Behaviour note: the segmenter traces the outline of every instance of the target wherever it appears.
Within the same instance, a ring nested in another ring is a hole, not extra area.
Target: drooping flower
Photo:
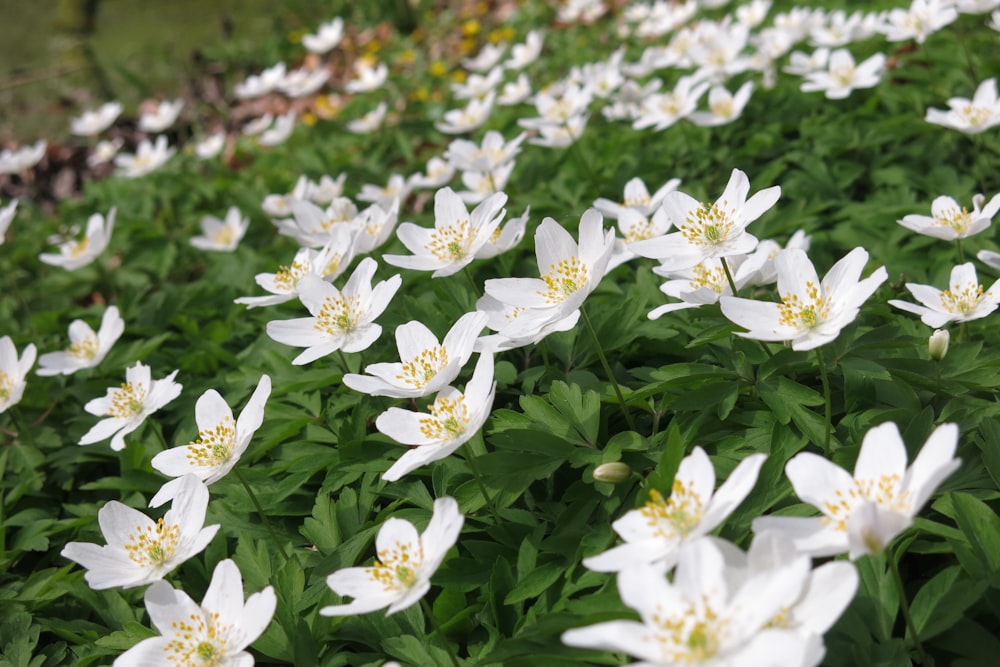
[[[707,454],[699,447],[695,447],[691,454],[682,460],[675,477],[670,495],[666,499],[656,490],[650,491],[650,499],[643,507],[628,512],[611,525],[626,543],[584,560],[583,565],[595,571],[619,572],[640,564],[655,564],[665,569],[672,567],[683,551],[718,527],[752,490],[766,455],[754,454],[743,459],[727,480],[716,490],[714,468]]]
[[[166,476],[176,478],[164,484],[150,501],[150,507],[157,507],[174,498],[183,484],[185,475],[193,474],[207,485],[214,483],[229,473],[246,450],[254,434],[263,422],[264,408],[271,391],[270,376],[262,375],[257,386],[237,420],[233,420],[232,409],[215,389],[210,389],[200,396],[195,407],[196,422],[198,427],[198,438],[193,442],[159,452],[151,461],[152,467]]]
[[[994,311],[1000,304],[1000,281],[996,281],[985,291],[979,282],[974,265],[970,262],[953,267],[947,289],[939,290],[929,285],[907,283],[906,288],[923,306],[899,300],[889,300],[889,304],[906,311],[920,315],[923,323],[933,328],[938,328],[949,322],[967,322],[985,317]]]
[[[4,243],[6,233],[15,216],[18,204],[18,199],[13,199],[6,207],[0,207],[0,246]]]
[[[104,104],[95,110],[85,112],[78,117],[71,119],[71,133],[80,136],[94,136],[109,128],[122,112],[123,106],[118,101],[112,101]]]
[[[472,376],[462,393],[452,387],[444,387],[429,407],[429,413],[419,412],[392,407],[376,419],[376,427],[379,431],[402,444],[412,446],[381,476],[385,481],[394,482],[422,465],[447,457],[479,432],[491,411],[495,390],[493,358],[491,354],[481,354]]]
[[[868,260],[868,252],[859,247],[853,250],[835,264],[820,282],[814,267],[804,251],[797,249],[787,249],[780,252],[775,259],[778,287],[781,303],[765,302],[729,296],[721,297],[720,303],[723,314],[733,322],[749,330],[738,335],[764,341],[790,341],[794,350],[811,350],[834,340],[844,328],[856,318],[861,306],[888,277],[885,267],[879,267],[867,278],[861,280],[860,276]]]
[[[308,348],[292,361],[293,365],[305,364],[340,350],[349,353],[364,351],[381,335],[382,327],[373,321],[385,310],[401,284],[401,278],[398,274],[372,287],[371,282],[377,267],[377,261],[367,256],[358,265],[342,291],[313,274],[306,274],[299,283],[297,289],[299,298],[313,317],[272,321],[267,324],[267,334],[275,341],[288,345]]]
[[[233,206],[228,209],[225,219],[221,220],[211,215],[205,216],[200,221],[202,236],[193,237],[190,241],[191,245],[202,250],[220,252],[231,252],[235,250],[248,229],[250,219],[243,217],[237,206]]]
[[[502,193],[495,193],[481,203],[470,213],[462,201],[451,188],[446,187],[436,191],[434,208],[435,222],[434,229],[424,228],[406,221],[398,226],[397,236],[413,255],[384,255],[385,261],[392,265],[415,270],[433,270],[432,277],[442,277],[454,274],[472,262],[480,249],[485,245],[499,226],[506,211],[503,207],[508,197]]]
[[[945,240],[952,240],[969,237],[986,229],[991,225],[992,219],[1000,209],[1000,194],[995,195],[984,208],[985,196],[977,193],[973,198],[973,210],[969,211],[966,207],[960,207],[956,200],[948,196],[938,196],[932,203],[932,216],[910,214],[897,221],[902,226],[921,234]]]
[[[234,92],[238,99],[249,99],[259,97],[274,91],[280,83],[284,80],[287,68],[285,62],[280,62],[264,70],[258,75],[250,75],[242,82],[235,86]]]
[[[105,250],[110,240],[114,225],[116,208],[112,207],[106,218],[97,212],[89,217],[84,237],[79,240],[69,240],[60,244],[58,254],[52,253],[44,253],[39,256],[39,260],[49,265],[60,266],[71,271],[78,269],[89,264]]]
[[[70,324],[68,333],[71,345],[64,351],[43,354],[39,359],[39,367],[36,373],[41,376],[68,375],[82,369],[96,367],[101,362],[124,331],[124,322],[116,306],[109,306],[104,312],[99,330],[95,333],[89,325],[82,320],[74,320]]]
[[[226,135],[224,131],[219,131],[210,135],[195,143],[194,150],[197,157],[201,160],[205,160],[210,159],[220,154],[225,146],[226,140]]]
[[[311,95],[319,90],[328,80],[331,72],[325,68],[311,69],[304,67],[295,70],[289,71],[277,85],[278,89],[290,97],[295,98]]]
[[[346,125],[347,129],[352,132],[358,134],[366,134],[374,132],[382,126],[388,108],[385,102],[381,102],[372,110],[362,115],[360,118],[349,121]]]
[[[746,227],[774,206],[780,196],[780,186],[775,186],[759,191],[747,200],[750,187],[749,180],[744,172],[734,168],[722,196],[711,205],[699,202],[686,193],[675,191],[665,193],[662,205],[668,219],[678,232],[632,243],[629,248],[634,254],[659,260],[665,270],[680,270],[692,267],[709,258],[720,258],[752,252],[757,245],[758,239],[746,232]]]
[[[681,555],[672,581],[667,581],[659,567],[642,564],[623,569],[618,573],[618,590],[624,603],[639,613],[642,621],[622,620],[605,622],[566,631],[562,636],[563,643],[572,646],[624,652],[636,656],[644,667],[766,665],[770,667],[813,667],[822,656],[822,647],[813,661],[807,661],[818,639],[807,639],[796,631],[770,625],[771,621],[801,597],[809,572],[809,559],[800,556],[789,563],[749,574],[726,564],[721,540],[705,539],[693,545]]]
[[[431,577],[439,567],[448,551],[456,542],[464,521],[454,498],[444,497],[435,500],[432,517],[421,535],[409,521],[390,517],[382,526],[376,538],[377,559],[372,567],[351,567],[334,572],[327,579],[327,584],[337,594],[355,598],[350,604],[322,607],[319,614],[326,616],[339,616],[366,613],[387,607],[388,616],[416,604],[429,590]]]
[[[98,141],[94,146],[87,158],[87,165],[94,168],[107,163],[114,159],[123,143],[122,138],[116,138],[112,140]]]
[[[202,551],[214,537],[219,528],[219,524],[204,526],[209,496],[208,488],[195,475],[186,475],[171,507],[162,518],[154,521],[141,512],[117,501],[109,501],[98,513],[99,524],[107,544],[103,546],[91,543],[71,542],[62,549],[61,555],[87,568],[85,578],[91,589],[100,590],[116,587],[130,588],[158,581],[190,557]]]
[[[0,174],[15,174],[24,171],[33,167],[39,163],[45,155],[47,150],[47,142],[44,140],[40,140],[32,145],[22,147],[18,149],[7,149],[0,151]]]
[[[527,34],[523,43],[512,45],[510,55],[504,63],[505,68],[513,70],[519,70],[524,68],[536,61],[540,54],[542,48],[544,35],[541,31],[533,30]]]
[[[105,397],[93,399],[84,406],[85,411],[93,415],[105,417],[92,427],[80,440],[78,444],[83,445],[92,444],[111,437],[111,448],[117,452],[125,447],[124,437],[141,426],[148,416],[176,398],[181,393],[182,385],[173,381],[178,371],[174,371],[161,380],[152,380],[150,367],[138,362],[134,365],[126,370],[126,382],[121,384],[119,388],[109,388]]]
[[[185,593],[162,580],[154,582],[145,593],[145,604],[152,623],[160,632],[161,636],[144,639],[116,659],[113,667],[174,667],[199,664],[205,667],[253,667],[253,655],[243,650],[262,634],[272,619],[277,601],[273,588],[268,586],[244,600],[242,576],[238,567],[231,559],[224,559],[217,564],[202,602],[199,606]]]
[[[492,279],[485,282],[485,293],[501,303],[522,309],[523,313],[498,333],[512,339],[523,338],[547,325],[566,318],[581,307],[585,299],[597,286],[603,277],[614,246],[614,231],[603,229],[603,216],[594,209],[588,209],[581,218],[579,225],[579,246],[565,228],[552,218],[545,218],[536,231],[535,244],[538,267],[542,275],[539,279],[524,278]]]
[[[266,146],[275,146],[284,142],[291,134],[295,126],[296,114],[295,109],[277,117],[274,121],[274,123],[262,131],[257,138],[258,145]]]
[[[800,552],[819,557],[847,553],[852,560],[866,554],[879,554],[899,534],[909,526],[940,483],[957,469],[961,462],[954,455],[958,440],[958,427],[954,424],[943,424],[934,430],[911,465],[907,468],[907,451],[896,424],[888,422],[868,430],[863,440],[853,476],[824,457],[810,453],[799,453],[786,464],[786,474],[799,498],[820,510],[822,517],[793,517],[765,516],[753,520],[753,531],[778,530],[790,536]]]
[[[395,335],[401,361],[397,363],[379,363],[368,365],[365,369],[367,375],[357,374],[346,374],[343,378],[344,384],[357,391],[374,396],[387,396],[399,398],[413,398],[430,395],[444,388],[454,380],[471,355],[476,338],[485,325],[486,315],[477,311],[464,315],[454,324],[440,345],[436,336],[424,325],[416,320],[397,327]]]
[[[37,350],[34,344],[27,344],[19,359],[13,340],[7,335],[0,337],[0,414],[21,401],[26,384],[26,376],[35,362]]]

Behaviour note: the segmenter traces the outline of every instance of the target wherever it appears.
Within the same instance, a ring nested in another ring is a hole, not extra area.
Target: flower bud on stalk
[[[628,465],[621,462],[607,462],[596,467],[593,474],[595,481],[603,482],[607,482],[615,484],[620,483],[626,480],[632,472]]]
[[[933,332],[928,341],[928,348],[931,358],[937,361],[943,359],[947,352],[950,339],[950,335],[948,331],[938,329]]]

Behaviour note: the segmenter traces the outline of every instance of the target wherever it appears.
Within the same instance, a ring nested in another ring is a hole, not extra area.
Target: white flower
[[[946,2],[942,0],[914,0],[909,8],[897,8],[888,11],[878,29],[883,33],[888,41],[900,41],[913,39],[918,43],[922,44],[928,36],[954,21],[958,18],[958,13],[950,0]]]
[[[210,389],[201,395],[196,403],[195,412],[199,438],[191,443],[161,451],[151,461],[152,467],[166,476],[176,478],[164,484],[148,504],[152,507],[157,507],[174,498],[184,483],[184,476],[192,474],[209,486],[222,478],[231,471],[247,448],[251,439],[262,423],[265,404],[271,393],[271,381],[268,375],[262,375],[255,390],[235,423],[231,408],[216,390]]]
[[[880,554],[891,540],[908,527],[939,484],[960,466],[960,460],[953,458],[959,436],[956,424],[943,424],[935,429],[912,464],[907,468],[907,451],[896,424],[888,422],[868,430],[863,440],[853,476],[821,456],[810,453],[799,453],[786,464],[786,474],[799,498],[821,510],[821,517],[759,517],[753,521],[753,531],[776,530],[789,534],[800,552],[819,557],[847,553],[852,560],[864,554]]]
[[[496,96],[495,92],[491,92],[482,98],[474,98],[469,101],[465,108],[446,111],[443,116],[443,120],[435,123],[435,127],[441,132],[448,134],[459,134],[471,131],[480,127],[486,122],[492,109]]]
[[[552,148],[564,148],[569,146],[579,139],[585,129],[589,118],[589,114],[577,114],[569,117],[560,124],[545,123],[537,126],[539,135],[529,140],[530,144]]]
[[[110,162],[117,154],[123,143],[119,137],[112,140],[99,141],[93,148],[92,152],[87,156],[87,163],[91,168]]]
[[[476,255],[497,229],[506,211],[503,207],[508,197],[502,193],[494,194],[480,204],[470,213],[460,198],[448,187],[436,191],[434,211],[434,229],[429,229],[407,222],[400,224],[396,235],[413,255],[384,255],[385,261],[399,267],[423,271],[433,270],[432,277],[442,277],[454,274],[472,262]]]
[[[336,17],[330,21],[322,24],[318,28],[316,34],[307,34],[302,36],[301,42],[304,47],[311,52],[319,54],[323,54],[328,52],[337,46],[342,41],[344,30],[344,23],[341,17]]]
[[[305,175],[301,175],[298,179],[292,191],[286,194],[268,194],[264,199],[261,206],[264,211],[269,215],[274,218],[290,215],[292,214],[290,203],[294,200],[300,200],[309,199],[308,194],[310,187],[310,181]],[[326,204],[330,204],[335,197],[331,201],[321,202]]]
[[[206,137],[200,141],[196,142],[194,147],[195,153],[199,159],[204,160],[217,156],[225,146],[226,136],[225,132],[220,131]]]
[[[491,354],[481,354],[472,376],[462,393],[452,387],[446,387],[439,392],[428,409],[429,413],[390,408],[376,419],[376,429],[401,444],[412,446],[381,476],[385,481],[394,482],[422,465],[447,457],[479,432],[491,412],[495,391],[493,358]]]
[[[104,505],[98,513],[98,520],[107,545],[101,546],[92,543],[70,542],[62,549],[61,555],[87,568],[85,578],[91,589],[100,590],[116,587],[131,588],[160,580],[187,559],[203,550],[215,536],[220,525],[204,526],[209,494],[207,487],[193,475],[184,476],[180,490],[170,508],[162,518],[154,521],[141,512],[116,501],[111,501]]]
[[[20,402],[26,385],[26,376],[35,362],[37,349],[34,344],[27,344],[19,358],[14,344],[11,338],[6,335],[0,338],[0,414]]]
[[[104,104],[94,111],[86,111],[78,117],[71,119],[71,133],[79,136],[93,136],[109,128],[122,112],[123,108],[119,102],[113,101]]]
[[[335,179],[328,175],[322,175],[317,182],[306,179],[306,186],[305,195],[307,199],[319,205],[328,204],[337,198],[343,196],[344,184],[347,176],[346,172],[343,172]]]
[[[416,320],[396,327],[395,335],[401,363],[378,363],[369,365],[364,369],[368,375],[346,374],[343,378],[343,383],[353,390],[373,396],[386,396],[400,398],[413,398],[426,396],[441,390],[455,379],[471,355],[476,338],[485,325],[486,315],[477,311],[464,315],[454,324],[440,345],[436,336],[424,325]]]
[[[103,314],[101,324],[97,333],[83,320],[73,320],[69,327],[70,347],[64,351],[43,354],[39,359],[39,367],[36,373],[41,376],[68,375],[82,369],[95,367],[101,362],[124,331],[124,323],[116,306],[109,306]]]
[[[753,91],[754,85],[753,81],[747,81],[738,90],[734,96],[728,90],[721,86],[713,86],[709,91],[708,99],[709,111],[705,112],[696,111],[687,116],[692,123],[702,126],[716,126],[729,123],[739,118]]]
[[[461,62],[464,67],[475,72],[484,72],[495,67],[506,51],[506,44],[502,43],[496,45],[487,43],[482,48],[478,54],[472,58],[464,58]]]
[[[513,81],[508,82],[504,84],[496,101],[500,106],[512,106],[526,101],[532,95],[532,89],[530,81],[526,75],[522,73]]]
[[[513,340],[534,335],[543,327],[568,317],[577,310],[602,279],[614,245],[614,231],[603,229],[603,218],[596,210],[588,209],[581,218],[579,225],[579,246],[565,228],[552,218],[545,218],[534,234],[537,263],[542,276],[538,279],[524,278],[492,279],[485,282],[485,292],[499,302],[526,310],[497,332]]]
[[[333,200],[327,208],[323,209],[308,201],[297,199],[290,199],[288,203],[294,218],[273,221],[281,234],[294,238],[301,246],[321,247],[334,242],[345,257],[353,257],[352,245],[357,232],[352,224],[358,214],[357,208],[351,200],[341,197]]]
[[[618,590],[623,602],[640,613],[641,621],[624,620],[610,621],[567,631],[561,637],[566,645],[623,652],[636,656],[640,661],[632,665],[648,667],[684,666],[727,667],[739,665],[767,665],[771,667],[811,667],[820,661],[822,649],[813,661],[805,660],[819,638],[807,639],[795,631],[769,625],[772,620],[800,599],[809,574],[809,559],[804,557],[747,575],[742,568],[727,566],[720,541],[705,539],[693,545],[681,555],[673,580],[668,582],[658,567],[638,565],[622,570],[618,576]]]
[[[372,567],[356,567],[339,570],[327,577],[327,584],[337,594],[355,598],[350,604],[329,606],[320,609],[320,615],[336,616],[366,613],[387,607],[387,616],[403,610],[418,602],[429,590],[431,577],[439,567],[448,551],[456,542],[464,521],[454,498],[444,497],[435,500],[432,516],[424,532],[420,535],[409,521],[390,517],[382,526],[376,538],[376,549],[378,558]]]
[[[747,199],[750,187],[749,180],[744,172],[734,169],[721,197],[711,205],[701,203],[685,193],[677,191],[669,192],[663,197],[663,207],[668,219],[679,232],[632,243],[628,249],[638,255],[660,260],[665,270],[680,270],[692,267],[709,258],[720,258],[752,252],[759,240],[745,231],[747,226],[772,207],[780,196],[780,185],[764,189]]]
[[[265,113],[265,114],[246,123],[245,123],[241,129],[241,133],[245,136],[256,136],[271,126],[274,120],[273,114],[269,113]]]
[[[291,134],[295,126],[296,114],[294,110],[291,111],[276,118],[273,125],[261,132],[257,139],[259,144],[265,146],[275,146],[285,141]]]
[[[456,99],[468,99],[481,97],[496,89],[502,80],[503,76],[503,71],[501,67],[495,67],[486,75],[470,74],[465,81],[461,83],[455,82],[451,84],[451,89]]]
[[[647,96],[642,103],[640,116],[633,122],[632,126],[635,130],[651,127],[656,131],[662,131],[694,112],[701,97],[709,87],[709,82],[700,80],[693,76],[683,76],[678,81],[673,91],[666,93],[655,93]]]
[[[494,334],[478,337],[473,350],[480,353],[495,353],[538,343],[551,333],[567,331],[576,328],[581,312],[578,308],[564,318],[550,320],[551,314],[545,309],[528,308],[505,304],[486,294],[476,302],[476,310],[487,315],[486,327],[495,331],[516,331],[513,335]],[[523,326],[519,323],[523,320],[527,324]]]
[[[248,229],[249,223],[249,218],[244,218],[237,207],[231,206],[228,210],[224,221],[210,215],[203,217],[200,222],[203,235],[191,238],[190,244],[195,247],[206,251],[231,252],[235,250]]]
[[[161,380],[152,380],[150,367],[139,362],[126,370],[126,381],[117,388],[109,388],[105,397],[93,399],[84,406],[84,410],[93,415],[105,417],[92,427],[80,440],[78,444],[87,445],[111,438],[111,448],[117,452],[125,447],[124,437],[141,426],[148,416],[176,398],[182,390],[182,386],[174,381],[176,370]]]
[[[781,303],[755,301],[750,299],[725,296],[720,299],[721,309],[725,317],[750,331],[736,335],[764,341],[790,341],[793,350],[810,350],[832,341],[839,335],[840,331],[857,317],[861,306],[888,277],[885,267],[880,267],[864,280],[859,280],[868,258],[868,252],[859,247],[853,250],[835,264],[820,282],[813,266],[804,251],[797,249],[787,249],[780,252],[775,259],[778,287]]]
[[[180,112],[184,105],[183,99],[178,98],[177,100],[160,102],[152,111],[141,114],[138,125],[139,129],[144,132],[153,133],[158,133],[163,131],[170,127],[177,119]]]
[[[268,322],[267,335],[279,343],[308,348],[292,361],[293,365],[305,364],[339,350],[349,353],[364,351],[380,336],[382,328],[373,322],[387,307],[401,284],[401,278],[398,274],[372,287],[371,282],[377,267],[377,261],[367,256],[359,264],[341,291],[314,274],[307,274],[299,282],[297,289],[299,298],[313,317]]]
[[[825,69],[829,58],[830,49],[823,47],[815,50],[812,54],[808,54],[798,51],[792,52],[789,57],[789,65],[783,68],[784,72],[797,75],[807,75]]]
[[[541,52],[544,36],[542,32],[537,30],[532,30],[526,35],[525,42],[520,44],[516,44],[511,47],[511,52],[510,56],[504,63],[504,68],[515,70],[523,69],[537,60]]]
[[[282,61],[275,65],[262,71],[259,75],[249,75],[244,82],[236,85],[234,91],[237,98],[242,99],[249,99],[262,96],[275,90],[280,83],[284,80],[286,72],[286,65]]]
[[[969,237],[986,229],[991,225],[992,219],[1000,209],[1000,194],[994,196],[984,208],[985,197],[981,194],[973,196],[973,210],[969,211],[966,207],[961,207],[953,198],[946,196],[938,196],[932,203],[932,217],[912,214],[896,221],[901,225],[918,233],[945,240],[952,240]]]
[[[529,205],[521,216],[509,219],[506,223],[496,229],[486,242],[475,254],[475,259],[485,259],[494,257],[516,246],[522,239],[525,233],[530,211]]]
[[[404,201],[410,193],[412,186],[410,182],[400,174],[392,174],[384,187],[371,184],[362,185],[361,190],[357,196],[357,200],[375,203],[384,209],[388,209],[394,200]]]
[[[857,65],[849,51],[845,49],[837,49],[830,54],[828,69],[813,72],[805,75],[805,80],[799,88],[804,92],[824,91],[827,99],[845,99],[855,89],[869,88],[878,84],[885,69],[886,57],[879,52]]]
[[[388,73],[388,66],[384,63],[379,63],[375,65],[364,57],[354,62],[355,78],[347,82],[345,86],[345,90],[350,93],[370,92],[378,89],[382,87],[387,79]]]
[[[624,187],[623,201],[621,203],[605,198],[597,198],[592,206],[609,218],[618,219],[621,212],[626,209],[632,209],[644,217],[648,217],[659,210],[666,194],[676,190],[682,179],[674,178],[669,180],[651,195],[641,178],[636,177],[629,180]],[[626,231],[622,230],[627,235]]]
[[[468,189],[457,192],[458,196],[467,204],[477,204],[493,194],[503,191],[506,186],[514,167],[514,162],[510,161],[490,171],[485,172],[471,171],[463,172],[461,178],[463,185]]]
[[[326,83],[330,76],[330,71],[325,68],[312,70],[301,68],[287,73],[277,86],[280,91],[293,98],[303,97],[315,93]]]
[[[988,21],[987,26],[996,31],[1000,33],[1000,10],[991,13],[991,17],[989,23]]]
[[[684,549],[714,531],[749,494],[756,482],[760,469],[766,458],[765,454],[753,454],[743,459],[724,484],[715,490],[715,471],[711,461],[702,448],[696,446],[691,454],[682,460],[676,474],[670,495],[665,499],[656,489],[650,490],[650,500],[641,508],[629,511],[611,525],[626,543],[594,556],[583,559],[584,566],[595,571],[620,572],[640,564],[656,564],[665,569],[672,567]]]
[[[168,146],[167,138],[162,135],[156,138],[155,145],[144,139],[138,144],[135,155],[121,154],[115,157],[115,164],[119,169],[119,174],[126,178],[135,178],[149,173],[157,169],[161,166],[175,154],[176,149]]]
[[[409,184],[412,188],[439,188],[444,186],[454,178],[456,168],[444,160],[436,156],[429,159],[426,168],[426,174],[418,174],[414,175],[408,180]]]
[[[5,207],[0,207],[0,246],[4,243],[6,233],[15,216],[18,204],[18,199],[14,199]]]
[[[40,261],[72,271],[89,264],[107,248],[113,230],[116,211],[114,207],[109,210],[107,218],[97,213],[90,215],[84,237],[78,241],[74,240],[69,240],[60,244],[58,254],[44,253],[39,256]]]
[[[358,228],[355,244],[355,251],[359,254],[369,253],[383,245],[390,238],[398,220],[398,215],[400,204],[400,198],[393,198],[386,208],[378,204],[373,204],[363,211],[355,218],[354,223]]]
[[[452,166],[461,171],[489,172],[512,161],[521,149],[520,147],[526,136],[523,132],[507,143],[500,132],[490,130],[486,133],[482,140],[481,144],[462,139],[456,139],[451,142],[445,152],[444,157]]]
[[[722,296],[732,296],[732,290],[720,259],[710,258],[689,269],[677,271],[666,271],[659,267],[653,269],[654,273],[671,279],[660,286],[660,291],[666,295],[681,300],[678,302],[665,304],[657,307],[648,313],[648,318],[652,320],[673,311],[717,303]],[[727,265],[733,274],[737,290],[742,289],[747,283],[746,277],[742,280],[736,277],[749,255],[736,255],[728,258]]]
[[[928,343],[928,352],[931,358],[937,361],[943,359],[947,352],[950,340],[950,333],[946,330],[936,329],[929,338]]]
[[[365,114],[360,118],[348,122],[346,126],[349,131],[358,134],[364,134],[371,133],[380,128],[382,124],[387,111],[387,106],[385,102],[381,102],[375,109]]]
[[[246,305],[250,308],[280,304],[298,297],[298,285],[305,276],[311,274],[327,280],[333,280],[335,275],[339,275],[348,262],[344,262],[342,253],[338,250],[336,242],[332,242],[318,250],[303,248],[298,250],[290,265],[282,265],[276,273],[263,273],[255,275],[255,283],[272,294],[270,296],[242,297],[235,299],[234,303]]]
[[[35,166],[45,155],[47,148],[47,141],[41,140],[30,146],[25,146],[17,150],[6,150],[0,151],[0,174],[12,174],[22,172]]]
[[[953,267],[951,272],[948,288],[942,291],[928,285],[907,283],[906,287],[915,298],[924,305],[922,306],[899,300],[889,300],[889,304],[906,311],[920,315],[923,323],[933,328],[938,328],[949,322],[967,322],[985,317],[994,311],[1000,304],[1000,281],[996,282],[985,291],[979,282],[974,265],[970,262]]]
[[[172,667],[182,664],[193,664],[194,655],[206,667],[251,667],[254,663],[253,655],[243,650],[262,634],[271,621],[277,601],[273,588],[269,586],[249,597],[244,604],[242,576],[236,564],[230,558],[217,563],[201,605],[196,604],[187,594],[164,581],[157,581],[144,593],[145,605],[152,624],[160,631],[161,636],[144,639],[116,659],[113,667]]]
[[[947,103],[951,110],[947,111],[932,108],[927,111],[925,118],[927,122],[937,124],[957,130],[967,134],[977,134],[1000,124],[1000,98],[998,98],[996,78],[989,78],[979,84],[972,100],[956,97],[949,99]]]

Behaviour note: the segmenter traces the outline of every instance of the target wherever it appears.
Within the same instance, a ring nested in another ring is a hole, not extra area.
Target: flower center
[[[796,294],[790,294],[782,296],[782,303],[779,307],[779,322],[783,325],[801,330],[812,329],[826,321],[829,314],[830,307],[828,299],[821,294],[820,287],[809,280],[806,285],[804,298]]]
[[[13,379],[8,374],[2,370],[0,370],[0,401],[6,401],[12,393],[14,385]]]
[[[652,224],[648,218],[644,217],[628,226],[628,230],[624,230],[624,236],[626,243],[632,243],[636,241],[650,239],[655,235],[654,229]],[[637,201],[629,206],[643,206],[648,204],[650,198],[646,198],[645,203]]]
[[[970,103],[963,108],[962,112],[970,125],[974,127],[980,127],[986,124],[992,115],[991,109],[974,105]]]
[[[124,547],[130,560],[143,567],[155,567],[163,565],[172,555],[178,545],[180,532],[179,526],[165,524],[163,518],[159,518],[155,524],[143,526],[136,526],[135,530],[130,536]]]
[[[463,219],[436,229],[432,232],[430,241],[425,245],[425,249],[440,260],[450,261],[464,258],[473,239],[474,233],[468,219]]]
[[[695,290],[706,287],[715,291],[721,294],[729,285],[723,269],[720,263],[716,261],[712,263],[704,262],[692,268],[693,276],[689,283],[690,287]]]
[[[982,284],[967,283],[966,285],[953,285],[951,289],[942,291],[940,297],[942,306],[947,312],[966,316],[974,312],[985,295]]]
[[[733,114],[734,107],[732,99],[722,99],[710,105],[711,112],[716,116],[720,118],[730,118]]]
[[[689,243],[696,245],[709,246],[716,246],[725,242],[734,225],[733,212],[725,209],[726,204],[724,200],[721,204],[715,203],[710,206],[704,203],[689,212],[684,224],[680,225],[680,230]]]
[[[694,603],[690,603],[670,617],[664,617],[659,613],[653,615],[652,621],[658,627],[653,636],[661,645],[662,662],[672,664],[701,664],[709,660],[719,652],[726,635],[727,623],[724,619],[719,619],[715,611],[703,599]]]
[[[341,294],[335,297],[326,297],[316,317],[315,329],[333,336],[341,336],[353,330],[358,324],[362,317],[360,306],[360,298],[356,296],[345,296]]]
[[[933,225],[940,227],[949,227],[959,234],[965,233],[972,221],[972,217],[965,206],[962,209],[952,208],[947,209],[941,212],[939,216],[933,218]]]
[[[417,574],[424,558],[421,543],[405,543],[397,542],[394,548],[380,551],[372,568],[368,568],[369,574],[373,580],[381,584],[386,591],[398,591],[410,588],[417,583]]]
[[[589,270],[577,257],[570,257],[550,265],[548,272],[541,276],[546,285],[546,290],[537,292],[550,304],[555,305],[563,302],[570,296],[587,285]]]
[[[180,667],[215,667],[224,663],[226,656],[226,637],[233,627],[232,625],[220,626],[218,613],[209,613],[202,608],[200,614],[191,614],[187,619],[171,622],[169,631],[163,633],[170,640],[162,647],[168,664]]]
[[[698,525],[704,512],[704,506],[701,497],[689,489],[682,480],[675,479],[670,496],[666,501],[656,489],[650,491],[650,499],[639,511],[647,520],[647,525],[653,529],[654,536],[672,540],[682,538],[688,534]]]
[[[438,346],[425,349],[412,359],[402,363],[402,373],[396,378],[411,386],[420,389],[433,379],[439,371],[443,370],[448,364],[448,357],[446,349],[442,346]]]
[[[281,265],[275,275],[274,281],[276,286],[284,292],[291,292],[296,288],[298,283],[309,271],[309,267],[307,263],[297,259],[289,266]]]
[[[835,491],[833,500],[824,501],[822,509],[826,515],[823,519],[825,525],[833,523],[835,530],[846,531],[846,522],[854,508],[866,502],[875,502],[884,510],[901,513],[909,512],[911,505],[908,492],[900,492],[900,475],[883,475],[874,479],[855,479],[852,486],[845,492],[839,490]]]
[[[217,229],[212,235],[211,239],[214,244],[221,247],[229,247],[233,242],[235,235],[234,230],[228,226],[224,226]]]
[[[119,389],[112,390],[111,403],[107,415],[120,418],[129,418],[141,413],[143,409],[143,403],[146,396],[146,389],[142,384],[129,382],[121,384]]]
[[[463,395],[453,400],[439,396],[430,407],[430,416],[422,418],[420,422],[420,431],[426,438],[445,442],[454,440],[463,434],[469,422],[468,411]]]
[[[69,251],[69,255],[74,258],[79,257],[87,251],[90,240],[87,236],[73,244]]]
[[[841,86],[849,87],[852,83],[855,77],[855,66],[848,64],[831,69],[830,75],[833,80]]]
[[[71,355],[81,359],[94,359],[98,351],[99,343],[98,337],[93,333],[88,333],[83,339],[71,344],[67,351]]]
[[[213,468],[221,466],[230,459],[235,448],[235,426],[232,418],[227,416],[213,428],[200,431],[198,440],[190,443],[186,457],[193,466],[204,468]]]

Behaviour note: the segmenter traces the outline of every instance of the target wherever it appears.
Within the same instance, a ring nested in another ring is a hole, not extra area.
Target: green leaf
[[[565,573],[565,567],[556,563],[546,563],[532,570],[522,579],[518,583],[504,599],[504,605],[510,605],[540,595],[556,582]]]
[[[1000,585],[1000,518],[984,503],[965,493],[950,493],[949,497],[955,512],[955,520],[980,562],[985,567],[985,572],[994,586]]]
[[[959,621],[968,608],[976,604],[988,587],[987,581],[973,580],[964,575],[961,567],[956,565],[944,569],[923,585],[914,597],[911,607],[912,615],[917,633],[921,641],[925,641],[949,629]]]

